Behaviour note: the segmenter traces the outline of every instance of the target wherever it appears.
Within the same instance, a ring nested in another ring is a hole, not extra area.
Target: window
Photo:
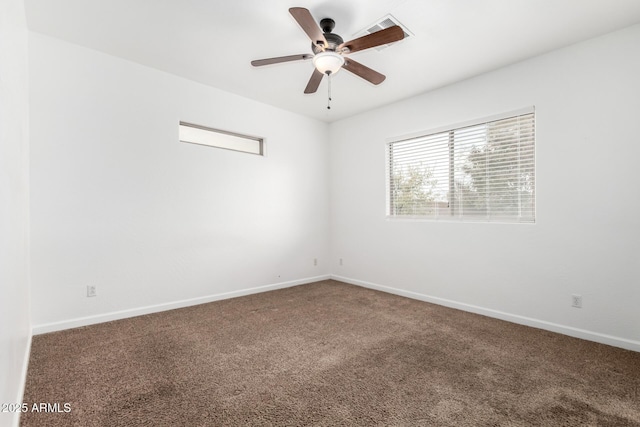
[[[253,154],[264,155],[264,142],[263,138],[248,136],[226,131],[209,128],[203,126],[180,122],[179,125],[179,138],[181,142],[191,143],[244,152]]]
[[[509,222],[535,223],[535,122],[533,108],[526,112],[514,113],[507,116],[425,134],[421,136],[394,141],[387,143],[388,174],[388,215],[392,217]]]

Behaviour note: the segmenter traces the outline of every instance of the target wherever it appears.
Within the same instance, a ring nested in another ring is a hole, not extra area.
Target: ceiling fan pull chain
[[[330,103],[331,103],[331,72],[327,73],[328,77],[328,102],[327,109],[331,109]]]

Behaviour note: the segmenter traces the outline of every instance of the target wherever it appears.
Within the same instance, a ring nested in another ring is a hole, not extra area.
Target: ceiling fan
[[[343,68],[375,85],[382,83],[386,77],[382,74],[365,66],[346,56],[347,54],[398,41],[404,38],[404,32],[401,27],[395,25],[380,31],[345,42],[338,34],[332,33],[335,23],[333,19],[327,18],[321,19],[319,27],[307,8],[295,7],[289,9],[290,13],[311,40],[312,54],[301,54],[255,60],[250,63],[255,67],[292,61],[312,59],[315,67],[312,75],[304,91],[305,94],[315,93],[324,75],[330,76]]]

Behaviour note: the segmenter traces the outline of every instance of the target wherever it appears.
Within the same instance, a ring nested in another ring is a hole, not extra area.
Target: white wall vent
[[[356,33],[356,37],[359,37],[379,31],[390,27],[396,25],[400,26],[404,32],[404,37],[405,39],[413,35],[407,28],[394,17],[390,13],[369,25],[364,29]],[[374,48],[377,50],[381,50],[391,45],[388,44]]]

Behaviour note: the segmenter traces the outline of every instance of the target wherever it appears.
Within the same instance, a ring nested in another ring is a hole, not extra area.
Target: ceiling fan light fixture
[[[326,51],[316,54],[313,58],[313,63],[318,71],[324,74],[334,74],[339,71],[345,62],[345,58],[341,55],[335,52],[331,51]]]

